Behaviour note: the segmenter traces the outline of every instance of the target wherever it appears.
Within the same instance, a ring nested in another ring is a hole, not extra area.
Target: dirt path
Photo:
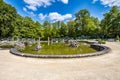
[[[67,59],[43,59],[27,58],[16,56],[9,53],[9,50],[0,50],[0,80],[120,80],[120,43],[110,42],[105,45],[109,47],[113,50],[109,53],[101,56],[85,58]]]

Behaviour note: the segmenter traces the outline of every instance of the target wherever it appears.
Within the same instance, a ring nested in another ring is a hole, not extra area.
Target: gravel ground
[[[83,58],[62,59],[45,59],[27,58],[21,57],[13,55],[9,53],[9,50],[0,50],[0,80],[120,80],[120,43],[116,42],[106,42],[108,43],[104,45],[109,47],[113,50],[112,51],[106,54],[100,56]]]

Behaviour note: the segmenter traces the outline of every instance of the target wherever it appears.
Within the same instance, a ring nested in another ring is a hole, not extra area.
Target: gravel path
[[[0,50],[0,80],[120,80],[120,43],[110,42],[105,45],[109,47],[113,50],[110,53],[103,55],[95,57],[82,58],[68,59],[43,59],[27,58],[16,56],[9,53],[9,50]]]

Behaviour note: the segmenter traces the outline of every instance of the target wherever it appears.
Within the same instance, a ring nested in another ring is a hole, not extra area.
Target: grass
[[[14,48],[14,46],[12,45],[1,45],[0,48]]]
[[[78,54],[83,54],[88,53],[95,52],[97,51],[91,48],[90,49],[90,45],[84,43],[80,43],[79,46],[80,47],[72,48],[74,47],[69,47],[68,44],[58,43],[54,43],[48,46],[47,43],[41,43],[42,49],[38,51],[36,51],[34,50],[35,46],[36,45],[28,46],[24,49],[26,50],[20,51],[22,52],[32,54],[47,55],[63,55]]]

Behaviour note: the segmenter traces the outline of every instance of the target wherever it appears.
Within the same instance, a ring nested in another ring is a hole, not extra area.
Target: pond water
[[[35,49],[35,45],[29,46],[26,47],[25,50],[21,51],[22,52],[32,54],[47,55],[68,55],[81,54],[92,53],[97,51],[89,46],[91,45],[84,43],[80,43],[79,42],[78,47],[71,47],[67,44],[63,43],[53,43],[49,45],[46,43],[41,43],[42,48],[38,51],[33,50]]]

